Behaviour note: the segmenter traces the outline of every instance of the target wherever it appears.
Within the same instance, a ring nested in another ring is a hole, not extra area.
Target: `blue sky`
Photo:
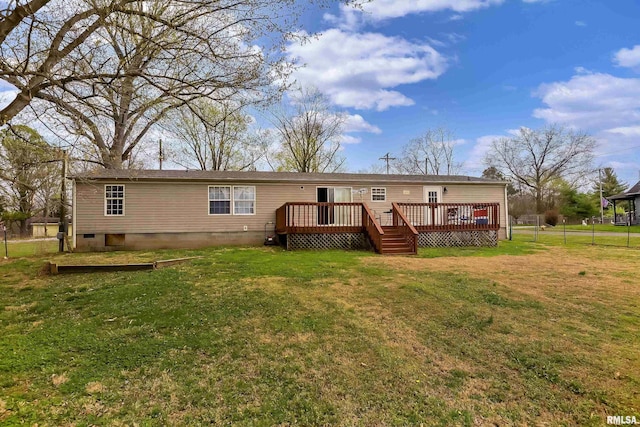
[[[405,143],[432,127],[445,126],[453,130],[460,141],[456,148],[457,160],[464,162],[463,172],[479,176],[484,168],[482,161],[492,139],[505,136],[522,126],[539,128],[551,122],[586,131],[598,140],[596,166],[613,166],[620,177],[632,184],[639,179],[640,163],[640,2],[629,0],[602,1],[576,0],[373,0],[360,11],[335,4],[330,10],[311,10],[302,18],[305,32],[318,35],[302,46],[290,45],[287,53],[305,66],[293,75],[301,84],[312,84],[329,96],[335,107],[351,114],[348,139],[344,151],[351,171],[368,168],[387,152],[397,155]]]
[[[403,145],[430,128],[446,126],[457,135],[456,159],[463,163],[462,174],[480,175],[484,167],[482,161],[493,139],[509,135],[522,126],[538,128],[553,122],[588,132],[598,141],[595,167],[612,166],[623,180],[633,185],[640,177],[640,1],[629,0],[372,0],[359,10],[340,5],[337,0],[329,0],[336,2],[326,9],[308,8],[301,20],[304,31],[313,36],[304,45],[288,44],[286,55],[302,65],[292,76],[302,85],[313,85],[328,96],[335,108],[349,113],[344,149],[349,171],[357,171],[383,164],[378,159],[388,152],[397,157]],[[10,88],[0,81],[0,98],[8,98]]]

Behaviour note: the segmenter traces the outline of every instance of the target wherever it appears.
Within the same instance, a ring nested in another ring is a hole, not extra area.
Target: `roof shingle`
[[[81,180],[110,180],[179,181],[183,180],[190,181],[220,181],[283,182],[390,182],[417,183],[467,183],[506,184],[506,182],[483,178],[458,175],[413,175],[337,173],[310,173],[288,172],[242,171],[211,171],[189,170],[113,170],[104,169],[75,175],[70,178]]]

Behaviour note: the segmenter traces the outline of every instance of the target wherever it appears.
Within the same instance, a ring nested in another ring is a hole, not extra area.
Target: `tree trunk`
[[[19,219],[20,231],[20,237],[24,238],[26,237],[30,237],[29,234],[28,219],[21,219],[20,221]]]
[[[543,196],[542,189],[538,188],[536,190],[536,212],[539,214],[543,214],[545,211]]]
[[[109,151],[103,152],[102,161],[105,169],[122,169],[123,167],[122,152],[118,152],[113,147]]]

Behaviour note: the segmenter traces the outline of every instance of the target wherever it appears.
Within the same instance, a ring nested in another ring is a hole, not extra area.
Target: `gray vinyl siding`
[[[249,231],[264,231],[265,223],[275,220],[275,211],[286,202],[316,202],[316,187],[350,187],[354,190],[365,188],[367,192],[361,196],[357,194],[352,195],[353,202],[363,201],[378,215],[391,208],[391,202],[424,203],[423,185],[376,182],[353,182],[341,184],[303,183],[200,182],[183,182],[164,181],[160,182],[110,181],[76,182],[76,233],[127,233],[232,232],[243,231],[245,225]],[[234,186],[256,186],[256,206],[254,215],[209,215],[208,189],[211,185]],[[456,184],[446,184],[447,191],[443,196],[443,202],[501,202],[501,226],[505,226],[504,185]],[[105,216],[104,186],[109,184],[125,185],[124,216]],[[371,202],[371,187],[385,187],[387,192],[387,202]]]

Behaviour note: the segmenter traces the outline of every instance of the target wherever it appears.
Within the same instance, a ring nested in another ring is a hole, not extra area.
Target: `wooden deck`
[[[392,203],[392,227],[382,227],[366,203],[336,203],[288,202],[276,210],[276,233],[281,235],[302,234],[316,235],[350,233],[365,233],[376,252],[383,254],[417,254],[419,235],[422,232],[446,232],[457,231],[500,230],[499,218],[499,203]]]

